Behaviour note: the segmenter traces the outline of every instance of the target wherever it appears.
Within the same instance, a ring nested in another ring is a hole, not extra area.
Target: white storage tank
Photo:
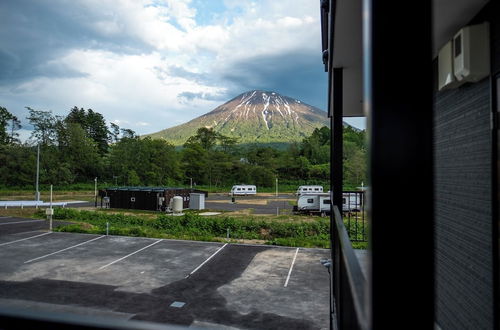
[[[189,206],[190,209],[202,210],[205,209],[205,194],[201,193],[190,193],[190,197]]]
[[[174,196],[173,199],[172,208],[174,213],[181,213],[183,210],[183,197],[179,196]]]

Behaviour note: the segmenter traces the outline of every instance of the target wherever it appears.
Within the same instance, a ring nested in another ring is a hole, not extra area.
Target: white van
[[[298,197],[297,202],[297,212],[307,212],[311,213],[316,212],[321,212],[329,213],[331,209],[331,198],[330,193],[318,193],[314,194],[304,193]]]
[[[329,192],[327,193],[303,193],[297,197],[297,205],[294,209],[298,212],[307,213],[313,213],[317,212],[324,213],[330,213],[331,209],[331,196]],[[356,192],[343,192],[343,199],[342,212],[359,212],[363,210],[363,206],[362,193]]]
[[[234,185],[231,190],[230,193],[232,195],[255,195],[256,193],[256,186],[254,185]]]
[[[299,196],[303,194],[319,193],[323,193],[323,186],[317,185],[302,185],[304,186],[299,186],[295,194]]]

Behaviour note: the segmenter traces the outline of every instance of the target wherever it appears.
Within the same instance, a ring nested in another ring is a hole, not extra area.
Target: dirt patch
[[[254,215],[253,212],[254,210],[250,208],[249,209],[237,210],[238,211],[227,212],[227,215],[234,216],[247,216]]]
[[[26,209],[15,208],[1,209],[0,207],[0,216],[9,216],[16,217],[29,218],[33,218],[35,213],[37,210],[34,208],[24,208]]]
[[[269,200],[261,199],[240,199],[236,198],[236,204],[251,205],[267,205],[268,201]],[[213,203],[231,203],[230,200],[211,200],[208,202]]]

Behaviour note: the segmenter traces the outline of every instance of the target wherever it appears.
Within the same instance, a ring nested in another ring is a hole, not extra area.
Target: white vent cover
[[[455,78],[453,66],[453,42],[449,41],[439,50],[438,57],[438,87],[440,91],[444,89],[448,89],[458,87],[461,83]]]
[[[468,26],[461,29],[453,38],[454,74],[458,81],[469,82],[477,82],[490,74],[490,62],[489,39],[489,24],[486,22],[481,24]]]

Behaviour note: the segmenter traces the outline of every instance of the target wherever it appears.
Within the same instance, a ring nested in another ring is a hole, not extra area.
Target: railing
[[[334,230],[333,245],[333,289],[335,310],[335,315],[332,315],[333,322],[335,322],[338,329],[368,329],[368,323],[367,310],[365,307],[365,301],[367,289],[366,283],[366,279],[363,273],[358,259],[355,254],[343,220],[337,205],[333,205],[333,212]]]
[[[365,191],[343,191],[343,203],[342,210],[345,226],[350,239],[353,242],[367,242],[367,233],[368,235],[365,207]]]

